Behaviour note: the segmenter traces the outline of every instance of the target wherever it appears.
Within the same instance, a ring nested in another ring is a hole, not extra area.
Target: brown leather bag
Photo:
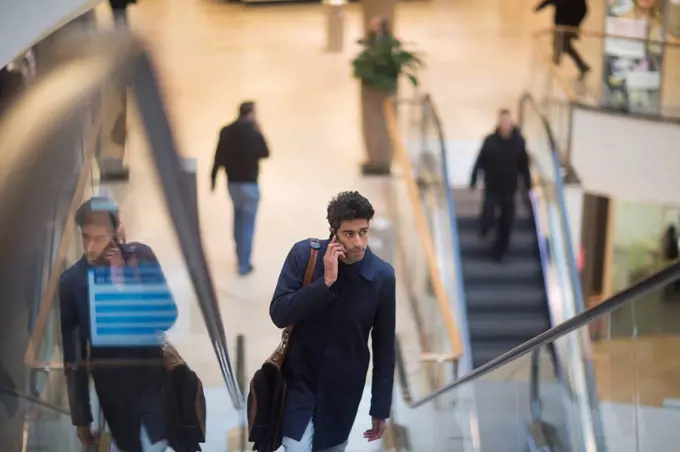
[[[291,334],[295,325],[290,325],[283,330],[281,340],[278,346],[252,378],[247,401],[249,442],[253,443],[253,450],[260,452],[274,452],[281,446],[282,440],[281,424],[286,392],[286,383],[282,373],[282,369],[290,344]],[[302,283],[303,287],[311,282],[315,270],[320,243],[318,239],[310,239],[310,255]]]

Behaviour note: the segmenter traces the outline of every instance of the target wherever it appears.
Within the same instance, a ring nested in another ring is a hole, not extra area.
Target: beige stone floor
[[[250,375],[277,342],[279,332],[269,321],[268,306],[281,265],[292,243],[308,236],[326,236],[325,205],[334,194],[344,189],[358,189],[371,198],[380,217],[386,215],[381,183],[361,178],[358,167],[362,159],[357,83],[351,78],[350,60],[358,49],[354,42],[360,35],[358,5],[348,6],[345,52],[334,54],[324,53],[324,17],[320,4],[255,6],[234,5],[213,0],[144,0],[131,9],[131,26],[147,39],[161,73],[161,81],[179,144],[184,155],[197,158],[199,207],[202,236],[220,302],[222,318],[231,348],[238,333],[247,336],[246,372]],[[427,65],[422,74],[422,89],[433,94],[443,121],[447,140],[475,140],[490,130],[499,107],[513,107],[529,82],[533,30],[549,25],[551,14],[533,15],[531,3],[518,0],[444,0],[399,4],[397,34],[422,53]],[[228,420],[211,428],[207,451],[222,450],[226,432],[234,423],[216,362],[176,243],[146,151],[144,136],[132,114],[128,160],[131,170],[130,184],[115,187],[129,239],[147,242],[154,248],[173,286],[180,308],[180,318],[171,336],[211,392],[209,405]],[[255,274],[247,278],[236,277],[231,231],[231,208],[222,177],[215,193],[209,192],[209,175],[218,129],[233,118],[239,101],[252,98],[258,102],[261,125],[271,146],[272,157],[262,165],[260,206],[254,255]],[[400,306],[398,331],[407,343],[414,333],[406,306]],[[369,423],[367,408],[361,407],[357,420],[357,433]],[[349,451],[373,450],[352,435]]]

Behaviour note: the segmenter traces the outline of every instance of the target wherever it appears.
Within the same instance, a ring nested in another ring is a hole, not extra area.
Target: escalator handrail
[[[437,130],[437,134],[440,142],[440,150],[441,166],[447,206],[448,210],[451,240],[453,251],[453,257],[455,264],[455,274],[456,294],[458,298],[458,305],[464,306],[465,302],[465,296],[463,275],[461,262],[462,257],[460,248],[459,235],[456,218],[455,202],[452,190],[450,184],[450,177],[448,165],[448,150],[441,120],[431,95],[429,93],[424,96],[424,103],[430,113],[431,112]],[[462,328],[463,322],[458,322],[459,328]]]
[[[396,114],[396,107],[400,100],[395,97],[389,97],[384,101],[383,108],[388,135],[394,150],[394,160],[401,169],[408,197],[413,208],[413,214],[417,230],[421,240],[421,245],[425,255],[426,267],[430,276],[433,291],[449,342],[451,355],[457,360],[462,354],[463,348],[460,331],[452,311],[452,306],[437,264],[436,251],[431,231],[427,224],[427,220],[419,196],[419,189],[416,181],[415,172],[408,153],[401,136]]]
[[[564,184],[561,175],[561,165],[559,159],[559,153],[555,138],[547,118],[541,113],[535,100],[530,93],[526,92],[520,97],[519,109],[520,127],[525,116],[524,113],[527,104],[539,115],[545,132],[548,138],[550,147],[552,154],[553,172],[555,176],[556,193],[559,208],[563,213],[560,217],[561,226],[564,232],[565,245],[565,252],[567,256],[567,264],[574,296],[576,312],[583,312],[585,308],[581,283],[576,263],[576,257],[574,253],[573,241],[570,233],[571,229],[568,224],[566,202],[564,198]]]
[[[593,321],[614,311],[653,291],[657,290],[680,279],[680,262],[677,262],[650,276],[638,283],[616,294],[597,305],[592,307],[537,336],[483,365],[449,385],[414,403],[412,407],[417,407],[429,402],[450,391],[469,382],[473,381],[521,357],[535,349],[551,343],[573,331],[584,327]]]

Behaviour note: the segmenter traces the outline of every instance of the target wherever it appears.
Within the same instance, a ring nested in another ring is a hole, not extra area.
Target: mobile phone
[[[331,231],[329,236],[329,240],[332,240],[334,238],[335,234],[335,232],[333,231]]]

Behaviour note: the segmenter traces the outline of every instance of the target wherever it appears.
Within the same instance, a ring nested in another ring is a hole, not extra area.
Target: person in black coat
[[[162,345],[134,344],[123,346],[100,346],[94,343],[90,320],[91,316],[89,286],[91,278],[103,278],[122,283],[130,277],[129,270],[133,258],[143,283],[164,284],[165,280],[153,251],[146,244],[121,244],[116,238],[119,221],[116,211],[99,208],[95,203],[112,204],[104,198],[96,198],[81,205],[76,214],[76,221],[82,232],[84,252],[83,257],[62,273],[59,283],[59,302],[64,366],[66,375],[72,421],[77,428],[77,435],[84,446],[90,446],[95,439],[90,427],[94,417],[91,411],[89,381],[92,377],[102,411],[119,450],[127,452],[165,451],[167,447],[167,428],[162,390],[164,373]],[[137,323],[138,328],[145,326]]]
[[[555,9],[554,14],[554,25],[557,26],[579,28],[588,11],[586,0],[544,0],[535,7],[535,12],[539,12],[549,5],[553,5]],[[580,73],[580,78],[583,79],[590,70],[589,66],[583,59],[573,45],[573,41],[579,38],[576,30],[556,30],[554,37],[554,43],[553,58],[554,64],[559,65],[562,53],[566,53],[574,62]]]
[[[211,184],[211,191],[215,191],[217,174],[224,167],[228,181],[228,191],[234,207],[233,216],[233,236],[235,244],[239,275],[244,276],[250,274],[253,270],[251,259],[258,207],[260,198],[260,189],[258,181],[260,169],[260,160],[270,157],[270,150],[258,123],[256,105],[253,101],[245,101],[239,107],[239,115],[236,120],[221,129],[210,176]]]
[[[304,240],[295,244],[285,260],[270,306],[270,317],[279,329],[295,324],[283,372],[288,387],[283,415],[283,446],[286,452],[305,452],[310,451],[341,452],[345,450],[364,390],[370,355],[368,340],[371,335],[373,354],[372,390],[370,413],[373,426],[363,434],[368,441],[378,440],[384,432],[391,408],[395,363],[395,274],[392,266],[374,255],[367,244],[371,221],[374,211],[369,201],[357,192],[343,192],[329,203],[327,215],[333,239],[322,241],[312,281],[302,289],[302,283],[310,254],[310,240]]]
[[[500,111],[498,126],[495,132],[487,136],[484,141],[473,168],[470,183],[470,189],[475,190],[478,173],[482,171],[484,175],[484,194],[479,233],[481,238],[485,239],[489,231],[495,224],[497,231],[496,241],[493,247],[493,257],[498,261],[502,260],[508,249],[511,230],[515,212],[515,197],[518,187],[518,178],[522,178],[526,191],[532,187],[525,141],[519,130],[513,124],[509,110],[504,109]]]

